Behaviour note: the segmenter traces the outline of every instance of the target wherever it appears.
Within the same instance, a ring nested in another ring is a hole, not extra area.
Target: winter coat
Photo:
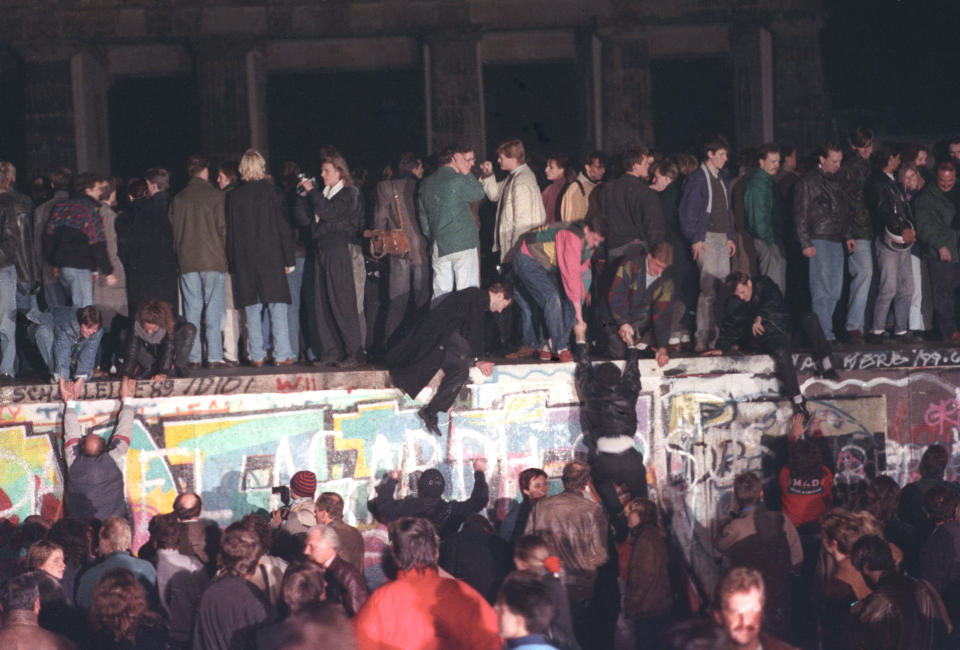
[[[392,180],[382,181],[377,185],[373,227],[377,229],[402,229],[406,233],[410,246],[409,261],[414,264],[429,265],[430,257],[427,243],[421,232],[415,207],[416,177],[407,176]],[[403,213],[398,215],[398,209]]]
[[[117,313],[127,317],[129,311],[127,299],[126,272],[118,253],[118,242],[116,230],[117,215],[113,208],[107,205],[102,205],[101,212],[107,246],[107,253],[111,263],[116,284],[109,286],[104,277],[98,278],[93,287],[93,296],[94,304],[100,308],[103,323],[109,325]]]
[[[753,237],[768,243],[775,243],[781,240],[783,229],[783,203],[776,189],[774,177],[763,170],[758,168],[746,182],[744,193],[744,205],[747,229]]]
[[[227,271],[226,242],[225,194],[198,176],[190,179],[185,188],[175,196],[170,206],[169,216],[173,231],[174,245],[182,274],[210,271],[225,273]]]
[[[107,446],[107,451],[96,457],[81,455],[79,447],[83,434],[75,407],[66,407],[64,413],[64,448],[68,469],[68,478],[65,499],[66,512],[69,516],[79,519],[95,518],[102,521],[111,516],[125,516],[127,512],[122,468],[130,445],[134,418],[132,405],[124,404],[119,414],[116,429]]]
[[[16,268],[18,281],[22,283],[38,282],[41,278],[40,261],[33,243],[33,205],[29,198],[19,193],[8,190],[0,195],[0,267],[13,263]],[[9,253],[10,246],[14,246],[12,258]]]
[[[137,200],[123,216],[123,222],[117,226],[119,255],[125,269],[127,278],[128,308],[133,315],[142,302],[149,299],[157,299],[169,303],[175,314],[178,308],[178,266],[172,230],[168,215],[170,198],[168,192],[162,191],[150,197]],[[119,248],[121,240],[125,246]]]
[[[234,275],[234,297],[237,308],[266,303],[291,303],[291,297],[284,267],[294,267],[293,236],[282,205],[282,197],[275,186],[266,179],[242,184],[226,196],[227,230],[227,253],[230,267]]]
[[[913,206],[916,222],[917,237],[923,246],[924,257],[931,259],[939,259],[938,249],[945,246],[951,254],[951,262],[960,263],[960,232],[953,229],[953,222],[957,212],[953,198],[942,191],[934,181],[926,184],[913,201]]]
[[[723,197],[714,197],[712,191],[712,185],[709,178],[710,172],[704,162],[700,167],[685,178],[682,185],[681,198],[679,206],[680,224],[683,234],[690,243],[704,242],[710,222],[711,210],[714,200],[719,200]],[[724,189],[726,205],[731,207],[729,182],[727,172],[721,169],[717,172],[720,183]],[[731,241],[735,241],[734,220],[731,212],[726,236]]]
[[[596,438],[603,437],[634,436],[638,427],[636,404],[641,387],[641,383],[638,365],[639,350],[635,347],[628,347],[626,359],[620,381],[616,387],[610,387],[600,382],[595,378],[594,369],[586,344],[578,343],[572,348],[577,361],[575,378],[578,394],[582,404],[582,412],[588,425],[584,430],[585,444],[592,448],[596,446]]]
[[[307,196],[299,199],[295,207],[295,221],[298,226],[311,226],[313,241],[319,249],[327,250],[359,243],[364,221],[364,205],[363,198],[356,186],[344,186],[335,194],[328,198],[323,195],[323,188],[316,188],[310,191]]]
[[[495,600],[502,581],[513,568],[512,549],[508,543],[479,524],[468,520],[460,530],[447,538],[441,549],[440,566],[457,578],[465,581],[480,593],[492,605]]]
[[[496,217],[492,252],[500,252],[501,262],[507,261],[506,256],[520,237],[529,231],[546,223],[546,214],[535,174],[525,163],[510,172],[506,178],[498,182],[492,174],[482,179],[482,185],[488,200],[497,203]]]
[[[872,218],[875,231],[882,237],[885,229],[894,235],[901,235],[904,229],[913,228],[913,217],[912,208],[903,190],[898,183],[881,170],[875,170],[868,181],[864,192],[864,196]]]
[[[641,240],[649,249],[665,239],[665,225],[657,194],[649,186],[646,181],[630,174],[624,174],[615,180],[604,184],[599,193],[598,200],[601,213],[607,217],[609,224],[609,234],[606,241],[608,249],[615,249],[635,240]]]
[[[441,257],[465,250],[477,249],[480,245],[478,226],[470,204],[484,199],[484,188],[472,174],[462,175],[445,164],[421,183],[418,194],[418,215],[422,233],[429,242],[437,245],[437,255]]]
[[[627,569],[624,608],[624,615],[630,619],[645,618],[664,615],[670,612],[673,603],[669,572],[669,556],[664,533],[655,526],[642,526],[631,530],[632,547]]]
[[[847,199],[850,215],[851,237],[855,239],[870,239],[874,232],[870,213],[865,196],[865,190],[871,171],[870,162],[855,151],[850,151],[844,157],[842,166],[836,175],[843,193]]]
[[[362,572],[339,556],[337,554],[325,569],[326,585],[326,600],[340,603],[349,617],[353,617],[361,608],[369,594]]]
[[[173,335],[167,332],[161,327],[153,336],[146,333],[139,321],[135,321],[133,330],[130,334],[125,351],[123,368],[119,371],[122,377],[137,377],[138,362],[141,351],[145,351],[151,357],[157,360],[153,367],[161,374],[169,374],[173,366],[175,350],[174,346]]]
[[[796,230],[801,249],[813,246],[812,240],[817,239],[838,242],[853,238],[848,199],[843,193],[835,175],[828,175],[818,168],[806,173],[794,186],[794,213]]]
[[[764,336],[783,335],[788,336],[792,333],[789,314],[783,303],[783,297],[777,285],[767,276],[758,276],[752,279],[753,287],[753,294],[750,301],[746,302],[731,293],[724,303],[719,336],[717,342],[717,347],[727,353],[735,345],[742,345],[752,337],[752,326],[756,318],[760,316],[765,329]]]
[[[391,478],[384,479],[382,483],[376,487],[377,497],[371,501],[371,507],[375,508],[378,519],[386,523],[402,517],[423,517],[428,519],[434,524],[441,539],[456,532],[467,517],[480,511],[489,501],[489,490],[484,473],[477,470],[474,474],[474,484],[469,498],[465,501],[449,501],[439,498],[411,496],[399,501],[393,497],[398,482]]]
[[[54,266],[83,269],[96,270],[105,275],[109,275],[112,271],[106,248],[106,242],[100,210],[100,204],[86,196],[73,199],[67,199],[55,205],[44,229],[43,246],[44,257]]]

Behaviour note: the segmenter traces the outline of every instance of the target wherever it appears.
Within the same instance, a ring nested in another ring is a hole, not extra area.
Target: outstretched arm
[[[465,501],[452,503],[452,509],[454,514],[465,518],[471,514],[478,512],[487,504],[489,497],[489,491],[484,472],[486,468],[486,459],[478,459],[474,461],[474,485],[470,497]]]

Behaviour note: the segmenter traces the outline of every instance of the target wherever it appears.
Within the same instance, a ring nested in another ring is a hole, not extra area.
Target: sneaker
[[[902,344],[911,344],[915,342],[915,338],[912,332],[907,331],[902,333],[895,333],[892,338],[893,341]]]
[[[861,330],[849,330],[847,333],[847,342],[852,345],[863,345],[865,341],[863,333]]]
[[[539,352],[539,360],[543,362],[548,362],[553,360],[553,355],[549,345],[544,345]]]
[[[224,369],[229,367],[226,361],[208,361],[206,366],[208,369],[215,370]]]
[[[569,349],[559,351],[558,356],[559,362],[566,363],[573,362],[574,360],[572,353]]]
[[[432,433],[438,437],[442,437],[442,432],[439,427],[437,414],[427,407],[423,407],[416,412],[423,422],[428,431]]]

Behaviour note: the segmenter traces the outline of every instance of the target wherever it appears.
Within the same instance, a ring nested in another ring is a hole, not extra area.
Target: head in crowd
[[[406,571],[436,569],[439,551],[439,541],[435,527],[429,520],[421,517],[403,517],[390,523],[388,527],[391,554],[399,571]]]
[[[770,143],[765,143],[757,150],[756,157],[757,163],[760,169],[772,176],[776,176],[780,169],[781,163],[781,156],[779,148],[776,144]]]
[[[187,174],[189,178],[199,177],[208,178],[210,164],[207,158],[201,155],[192,155],[187,158],[186,165]]]
[[[743,567],[736,567],[727,572],[721,579],[716,588],[713,603],[715,620],[724,628],[736,647],[752,648],[758,640],[763,619],[765,602],[765,587],[762,575],[756,570]]]
[[[53,523],[46,539],[58,544],[63,550],[66,563],[74,567],[80,567],[89,559],[94,532],[92,528],[88,522],[70,517],[65,517]]]
[[[502,170],[509,172],[526,163],[526,153],[523,143],[517,139],[512,139],[504,142],[499,145],[496,151],[498,158],[498,164]]]
[[[606,155],[600,151],[594,151],[587,155],[583,168],[585,176],[590,180],[595,183],[601,182],[606,172]]]
[[[853,565],[862,575],[866,583],[872,589],[876,589],[880,580],[886,575],[897,570],[895,562],[889,545],[881,535],[863,535],[854,545],[850,558]]]
[[[136,320],[141,325],[148,335],[155,335],[161,328],[167,336],[172,336],[174,331],[174,321],[171,307],[167,302],[154,298],[143,301],[137,310]]]
[[[924,507],[932,521],[938,525],[946,522],[955,521],[957,518],[957,509],[960,504],[960,497],[958,497],[952,488],[944,485],[937,485],[929,489],[923,497]]]
[[[148,191],[151,197],[157,193],[169,190],[170,182],[168,170],[161,168],[152,168],[145,171],[144,178],[148,187]]]
[[[676,163],[667,157],[654,163],[651,167],[650,174],[652,179],[650,187],[655,191],[661,192],[671,185],[679,176],[679,169]]]
[[[238,577],[245,578],[253,574],[264,551],[257,535],[241,522],[237,522],[227,527],[221,540],[220,551],[220,566],[225,572]]]
[[[107,451],[107,441],[93,430],[83,436],[79,444],[79,453],[83,456],[93,458],[99,457]]]
[[[188,521],[198,519],[202,511],[202,501],[199,495],[192,492],[185,492],[178,495],[175,499],[173,505],[173,511],[179,521]]]
[[[246,182],[252,182],[262,180],[266,177],[266,162],[262,154],[256,149],[250,148],[242,155],[238,168],[239,174],[241,179]]]
[[[412,176],[418,179],[422,179],[424,172],[424,167],[423,162],[420,156],[413,152],[403,152],[400,157],[397,164],[398,172],[401,176]]]
[[[273,534],[273,530],[269,522],[265,517],[255,513],[251,513],[246,515],[237,523],[247,530],[257,536],[260,546],[261,554],[269,554],[271,549]]]
[[[437,499],[441,498],[445,489],[445,479],[440,471],[434,468],[431,468],[424,471],[419,478],[417,482],[417,496],[421,498],[433,499]]]
[[[760,503],[763,495],[762,484],[760,477],[755,472],[743,472],[735,477],[734,484],[734,497],[740,510]]]
[[[462,144],[458,144],[443,149],[438,155],[438,163],[442,166],[449,166],[456,172],[464,175],[470,173],[475,163],[475,153],[473,148]]]
[[[0,162],[0,191],[6,191],[13,186],[13,180],[8,170],[3,168],[3,164],[4,163]]]
[[[855,612],[849,628],[854,650],[900,650],[906,647],[903,643],[904,631],[904,617],[892,593],[880,591],[870,595]]]
[[[533,570],[540,572],[545,571],[545,562],[550,555],[550,551],[548,546],[544,539],[538,535],[532,534],[522,536],[518,539],[514,548],[514,563],[519,570]]]
[[[40,611],[40,598],[37,580],[35,575],[27,573],[9,579],[0,588],[0,608],[5,614],[18,610],[32,611],[38,615]]]
[[[831,554],[838,562],[849,556],[855,543],[862,535],[862,521],[854,514],[844,508],[836,507],[823,512],[820,519],[822,540],[825,550]]]
[[[30,196],[35,205],[39,205],[49,200],[53,195],[54,191],[53,186],[48,177],[43,176],[39,176],[34,178],[31,184]]]
[[[547,475],[541,468],[527,468],[521,472],[518,479],[519,487],[524,499],[535,502],[546,496],[548,492]]]
[[[149,197],[146,181],[141,178],[133,178],[128,180],[126,187],[130,202]]]
[[[575,177],[571,164],[567,155],[560,153],[547,158],[545,168],[545,175],[548,181],[554,182],[562,179],[563,182],[571,182]]]
[[[102,322],[102,317],[98,308],[92,304],[78,309],[76,313],[77,320],[82,338],[88,338],[93,335],[100,329]]]
[[[283,624],[280,645],[284,650],[314,650],[318,648],[333,648],[345,650],[353,650],[358,646],[350,623],[341,606],[333,607],[311,604],[286,619]]]
[[[155,624],[160,621],[160,616],[148,608],[146,589],[138,581],[132,572],[126,569],[119,568],[108,571],[94,587],[90,612],[90,621],[94,632],[103,631],[117,642],[126,641],[132,643],[141,627]]]
[[[306,498],[313,499],[317,486],[317,481],[316,476],[312,471],[306,470],[300,470],[293,474],[290,481],[291,494],[296,498]]]
[[[699,164],[696,156],[689,154],[678,154],[676,157],[677,166],[680,174],[685,177],[691,174],[698,168]]]
[[[727,275],[724,281],[724,285],[728,292],[744,302],[749,302],[753,296],[753,286],[752,279],[746,274],[740,271],[734,271]]]
[[[871,163],[875,169],[885,172],[893,173],[899,168],[901,161],[899,148],[889,143],[882,143],[874,145],[871,156]]]
[[[155,541],[158,549],[169,550],[175,550],[179,549],[181,528],[175,513],[168,513],[154,516],[151,520],[151,536]]]
[[[344,505],[343,499],[337,492],[323,492],[318,497],[316,503],[316,515],[318,523],[328,524],[334,521],[339,521],[343,519]]]
[[[929,152],[928,148],[919,144],[909,144],[903,148],[902,155],[902,163],[905,165],[910,165],[923,170],[927,167]]]
[[[284,573],[281,590],[283,600],[291,613],[298,613],[313,604],[321,602],[325,599],[325,591],[326,585],[323,567],[314,562],[305,561],[291,564]]]
[[[663,633],[661,647],[665,650],[734,650],[734,647],[725,630],[711,621],[701,618],[697,618],[681,622],[672,626]]]
[[[943,479],[947,464],[949,459],[947,451],[942,445],[935,444],[929,446],[924,452],[921,458],[919,469],[922,478],[933,479]]]
[[[342,181],[344,185],[348,187],[353,185],[354,181],[349,168],[345,160],[339,151],[332,147],[326,147],[321,152],[320,160],[321,164],[321,174],[324,184],[329,187],[335,186],[338,182]]]
[[[892,477],[885,475],[880,475],[871,480],[866,492],[864,506],[882,525],[895,518],[898,510],[901,489],[898,483]]]
[[[561,478],[564,489],[569,491],[578,492],[582,492],[586,487],[590,480],[590,466],[584,462],[578,461],[573,461],[566,464],[563,469]]]
[[[852,149],[860,156],[864,159],[869,160],[872,154],[874,143],[874,134],[872,130],[866,127],[858,126],[850,133],[850,140]]]
[[[306,536],[306,540],[304,550],[304,554],[315,562],[321,565],[325,565],[338,553],[340,546],[340,541],[336,532],[330,525],[319,524],[310,528]]]
[[[515,639],[534,634],[544,634],[549,628],[554,612],[551,595],[547,587],[535,572],[516,571],[507,576],[502,585],[496,600],[495,609],[498,615],[499,633],[505,639]]]
[[[218,169],[217,184],[220,189],[223,190],[238,183],[240,179],[239,162],[235,161],[226,161],[221,164]]]
[[[587,244],[591,249],[595,248],[607,238],[609,234],[609,222],[606,215],[595,211],[587,214],[584,223],[584,238]]]
[[[26,561],[28,570],[41,570],[58,580],[62,580],[66,567],[64,551],[60,545],[54,542],[46,540],[38,540],[31,545],[27,553]]]
[[[73,185],[74,195],[78,197],[88,197],[98,201],[100,200],[99,192],[100,188],[105,181],[103,176],[94,172],[84,172],[79,174],[74,178]]]
[[[637,497],[633,499],[626,505],[625,510],[629,527],[634,528],[638,527],[645,528],[652,527],[660,529],[660,525],[657,506],[652,500]]]
[[[666,241],[661,241],[655,245],[646,255],[646,273],[652,277],[659,277],[669,267],[673,264],[674,256],[674,250],[672,244]]]
[[[756,169],[758,166],[758,149],[754,147],[744,147],[739,152],[737,159],[737,163],[741,174],[748,169]]]
[[[956,168],[953,162],[942,162],[937,166],[936,183],[939,189],[945,193],[949,193],[953,188],[956,182]]]
[[[627,149],[623,154],[621,159],[624,173],[633,175],[644,179],[648,178],[650,166],[653,161],[653,155],[647,147],[643,146],[635,146]]]
[[[788,463],[791,479],[812,480],[822,478],[824,474],[824,467],[820,449],[814,441],[805,438],[801,438],[791,445],[788,451]]]
[[[68,168],[62,166],[51,171],[49,177],[55,191],[70,191],[72,184],[73,172]]]
[[[825,142],[817,151],[818,164],[821,171],[825,174],[835,174],[840,168],[843,157],[843,153],[839,146],[831,142]]]
[[[488,291],[490,298],[490,312],[500,313],[512,304],[513,296],[513,288],[508,284],[499,282],[495,282],[488,287]]]
[[[786,172],[795,172],[797,167],[797,150],[794,145],[787,143],[783,143],[779,145],[781,164],[781,171]]]
[[[123,517],[116,516],[105,519],[99,531],[99,542],[98,546],[101,557],[116,552],[130,551],[132,541],[132,532],[130,524]]]
[[[911,163],[903,163],[899,168],[897,174],[897,181],[904,190],[909,194],[914,193],[922,189],[925,184],[925,180],[917,167]]]
[[[717,134],[706,141],[703,146],[704,158],[706,165],[716,171],[721,170],[726,165],[730,149],[729,143],[724,136]]]

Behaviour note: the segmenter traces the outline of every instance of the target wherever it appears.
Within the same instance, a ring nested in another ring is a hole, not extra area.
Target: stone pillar
[[[268,141],[268,125],[266,99],[267,78],[268,78],[265,58],[259,50],[252,50],[246,53],[248,111],[250,120],[250,144],[265,154],[269,150]]]
[[[770,24],[776,56],[774,63],[774,128],[777,141],[794,144],[803,151],[808,150],[822,142],[828,135],[828,102],[824,87],[824,78],[819,36],[822,26],[821,18],[812,15],[796,16],[777,16]]]
[[[622,152],[626,147],[637,144],[654,145],[653,122],[653,107],[651,93],[651,79],[648,42],[640,35],[611,28],[600,31],[602,45],[602,105],[603,149],[610,153]]]
[[[25,174],[20,172],[25,178],[59,166],[74,168],[77,162],[76,133],[74,122],[74,98],[71,59],[78,51],[70,46],[27,46],[17,50],[23,60],[24,96],[24,137],[27,154]]]
[[[430,109],[431,123],[428,136],[432,138],[431,149],[437,151],[452,144],[463,143],[475,147],[478,160],[483,159],[485,137],[483,119],[484,110],[481,72],[478,51],[480,30],[471,26],[433,31],[425,37],[429,50],[430,72]]]
[[[579,31],[576,36],[576,58],[582,84],[581,89],[573,89],[583,94],[586,111],[586,117],[583,136],[584,151],[580,152],[579,162],[593,150],[601,149],[603,144],[603,75],[602,64],[603,44],[594,29]]]
[[[103,174],[109,174],[111,170],[109,139],[108,104],[109,74],[103,61],[89,52],[79,52],[72,57],[70,62],[72,83],[74,114],[74,125],[77,161],[75,166],[78,171],[93,171]]]
[[[734,78],[734,106],[736,129],[736,141],[739,147],[759,145],[774,140],[773,105],[773,70],[771,37],[770,32],[760,26],[752,24],[738,24],[730,29],[731,58]]]
[[[255,98],[251,102],[247,55],[252,48],[247,44],[217,39],[205,39],[195,44],[196,74],[200,113],[202,140],[202,153],[210,158],[216,164],[225,160],[238,160],[245,150],[252,146],[251,105],[257,103]],[[267,151],[260,151],[267,158]]]

